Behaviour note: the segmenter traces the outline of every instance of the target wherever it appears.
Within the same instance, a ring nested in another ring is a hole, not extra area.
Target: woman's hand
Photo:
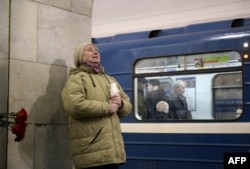
[[[113,103],[110,103],[109,106],[108,111],[110,115],[111,115],[117,112],[119,108],[117,104]]]
[[[119,109],[122,105],[122,100],[120,95],[113,95],[113,97],[112,95],[110,99],[111,103],[112,103],[117,105]]]

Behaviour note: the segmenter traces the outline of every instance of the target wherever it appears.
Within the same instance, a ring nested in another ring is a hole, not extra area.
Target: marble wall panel
[[[8,97],[7,99],[8,93],[8,59],[0,59],[0,88],[0,113],[8,113],[6,112],[7,110],[7,101]]]
[[[72,12],[78,13],[84,15],[88,16],[92,16],[93,2],[93,0],[72,0]]]
[[[0,35],[0,58],[7,58],[8,56],[8,52],[9,34],[9,0],[1,0],[0,3]]]
[[[58,8],[67,10],[72,12],[77,13],[88,16],[92,16],[92,14],[93,0],[52,0],[54,1],[48,0],[33,0],[33,1],[49,5],[50,6],[56,7]]]
[[[0,59],[0,96],[0,113],[7,113],[7,105],[8,99],[7,101],[8,91],[8,59]],[[7,145],[7,129],[3,127],[0,127],[0,164],[0,168],[6,168],[6,161],[7,155],[6,157]]]
[[[73,53],[74,49],[79,43],[83,41],[90,42],[91,40],[91,19],[92,18],[77,14],[74,14],[64,10],[58,9],[43,5],[39,5],[38,8],[38,62],[43,63],[52,64],[61,65],[58,63],[54,62],[57,58],[65,60],[67,66],[71,67],[75,65],[73,65]]]
[[[0,113],[7,113],[7,105],[8,99],[7,101],[8,89],[8,55],[9,35],[9,0],[1,0],[0,3],[0,78],[0,107]],[[4,127],[0,127],[0,168],[6,168],[7,166],[7,134],[8,130]]]
[[[66,66],[60,66],[41,64],[29,62],[15,60],[11,60],[10,65],[10,84],[9,95],[10,105],[11,111],[16,111],[23,107],[27,110],[29,115],[28,122],[35,124],[50,124],[55,123],[66,124],[66,114],[63,107],[61,99],[61,91],[65,83],[68,74]],[[61,65],[65,65],[65,61],[61,60],[55,60],[56,63],[60,63]]]
[[[60,125],[54,124],[56,125],[36,125],[35,128],[35,145],[34,168],[37,169],[70,169],[72,168],[72,164],[70,150],[70,142],[67,133],[67,129],[66,125]]]
[[[34,169],[34,165],[35,147],[36,149],[34,142],[35,144],[34,138],[35,130],[34,125],[33,125],[29,123],[26,128],[25,137],[21,142],[16,142],[14,141],[16,137],[12,132],[9,132],[8,135],[8,164],[7,169]]]
[[[10,169],[23,168],[27,169],[36,168],[56,168],[67,169],[72,168],[71,158],[69,152],[66,124],[67,115],[63,107],[61,99],[61,91],[67,79],[69,68],[73,66],[73,56],[74,48],[81,42],[86,41],[91,42],[91,17],[85,13],[93,10],[86,7],[82,6],[84,12],[82,14],[80,6],[88,4],[91,6],[91,1],[73,0],[56,0],[52,1],[40,0],[3,0],[6,2],[11,2],[11,11],[10,36],[10,53],[10,58],[4,59],[5,63],[9,63],[10,67],[4,70],[9,70],[9,74],[5,78],[9,78],[8,91],[3,89],[10,98],[4,102],[9,101],[9,111],[17,111],[24,107],[28,113],[28,125],[26,129],[25,138],[20,143],[14,142],[15,135],[8,131],[8,153],[5,152],[5,157],[0,155],[0,168],[6,168]],[[1,64],[5,64],[1,60],[0,55],[0,73],[3,73]],[[0,143],[1,151],[4,145]],[[8,156],[8,160],[6,163],[6,156]],[[69,7],[68,1],[71,3]],[[5,164],[1,162],[5,160]],[[4,80],[2,75],[2,82]],[[0,5],[3,1],[1,0]]]
[[[1,169],[4,168],[2,169],[6,168],[7,162],[7,129],[5,128],[0,128],[0,151],[1,149],[0,156],[0,167]]]
[[[72,4],[71,0],[33,0],[33,1],[45,4],[51,6],[67,10],[71,10],[71,2]]]
[[[37,57],[37,4],[32,2],[33,1],[25,0],[12,0],[11,3],[11,20],[10,24],[11,29],[10,32],[11,36],[10,37],[11,41],[10,52],[10,58],[15,59],[17,59],[29,61],[36,61]]]

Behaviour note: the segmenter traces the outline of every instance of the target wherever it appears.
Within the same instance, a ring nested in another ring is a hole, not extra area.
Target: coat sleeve
[[[108,109],[109,103],[104,101],[90,100],[89,101],[86,97],[86,92],[82,84],[82,80],[80,76],[75,75],[71,75],[68,79],[63,89],[61,94],[62,100],[64,107],[65,110],[75,118],[78,119],[109,116],[108,115]]]
[[[119,90],[120,90],[120,94],[122,99],[122,107],[118,110],[118,114],[120,118],[124,117],[130,114],[132,110],[132,105],[130,101],[130,99],[127,95],[123,90],[119,83],[117,82]]]

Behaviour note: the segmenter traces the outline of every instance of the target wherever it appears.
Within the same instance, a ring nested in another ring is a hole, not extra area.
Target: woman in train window
[[[121,164],[125,163],[126,156],[120,124],[120,118],[124,117],[131,112],[132,108],[129,98],[123,90],[117,80],[110,76],[104,73],[104,70],[100,63],[101,58],[97,48],[94,44],[86,43],[81,43],[76,49],[74,54],[75,68],[70,69],[69,77],[62,92],[62,98],[65,110],[68,112],[68,130],[71,143],[71,149],[72,157],[75,169],[85,169],[89,168],[94,169],[118,169]]]
[[[169,112],[171,115],[173,119],[192,119],[192,115],[190,111],[188,110],[188,106],[186,101],[186,97],[183,95],[185,91],[186,85],[185,81],[179,80],[175,82],[173,88],[173,92],[167,95],[167,101],[169,105]]]

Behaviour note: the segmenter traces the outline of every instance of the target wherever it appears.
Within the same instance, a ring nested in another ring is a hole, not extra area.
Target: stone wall
[[[1,105],[0,110],[17,111],[24,107],[28,113],[28,124],[24,140],[18,143],[14,141],[15,137],[11,132],[8,132],[7,143],[7,156],[1,148],[6,144],[0,140],[0,168],[17,169],[15,168],[26,169],[68,169],[73,167],[71,162],[69,148],[69,141],[67,137],[66,120],[66,114],[63,108],[60,94],[65,82],[67,78],[69,68],[73,66],[73,56],[74,48],[81,42],[91,42],[91,21],[93,0],[10,0],[2,0],[0,6],[0,16],[5,16],[3,21],[1,20],[0,28],[6,31],[0,33],[4,37],[0,42],[1,51],[0,56],[1,62],[0,67],[3,78],[1,82],[6,81],[5,89],[0,91],[3,95],[6,93],[7,102],[5,107]],[[1,140],[5,136],[1,128]],[[4,163],[6,155],[8,161]],[[9,22],[8,13],[10,14],[10,20]],[[0,102],[4,101],[4,96]],[[2,23],[6,24],[3,28]]]
[[[8,34],[9,30],[9,0],[0,0],[0,78],[0,113],[6,113],[7,111],[7,106],[8,87],[8,60],[9,38]],[[7,133],[5,128],[0,128],[0,167],[1,169],[5,169],[7,164],[6,162],[7,158]]]

